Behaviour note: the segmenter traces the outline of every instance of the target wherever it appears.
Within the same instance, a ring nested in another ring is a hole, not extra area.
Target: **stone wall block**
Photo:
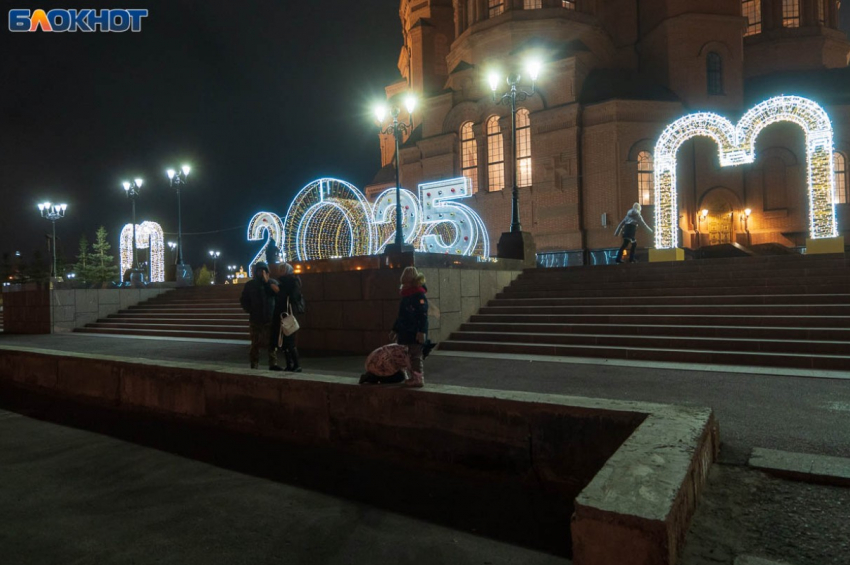
[[[99,306],[108,305],[114,305],[116,312],[120,304],[120,294],[123,290],[115,289],[98,289],[99,301]]]
[[[67,306],[55,306],[53,309],[53,320],[54,324],[61,322],[73,322],[75,319],[75,314],[76,312],[74,304]]]
[[[460,312],[461,308],[461,271],[456,269],[439,269],[440,291],[440,307],[443,312]]]
[[[97,313],[99,305],[98,302],[98,291],[90,289],[79,289],[74,291],[75,293],[75,304],[77,313]]]
[[[461,297],[476,297],[480,296],[480,271],[476,270],[461,270]]]
[[[137,305],[140,301],[140,289],[121,289],[119,295],[120,293],[119,301],[120,299],[120,309],[125,310],[132,306]]]
[[[442,312],[440,331],[444,339],[448,338],[451,332],[457,331],[463,321],[462,316],[460,312],[449,312],[451,313]]]
[[[382,303],[376,300],[362,301],[348,301],[338,305],[341,309],[343,313],[342,324],[342,329],[369,330],[381,330],[383,327],[383,312]]]
[[[433,298],[435,299],[440,297],[440,276],[439,269],[433,268],[424,268],[422,269],[418,269],[426,278],[426,285],[428,289],[428,294],[429,300]]]
[[[362,298],[361,271],[350,271],[348,272],[335,272],[323,274],[324,284],[324,300],[327,301],[359,300]]]
[[[478,312],[481,306],[481,302],[478,296],[472,297],[463,297],[462,302],[461,317],[462,323],[468,322],[472,316]]]
[[[371,270],[367,271],[362,271],[362,298],[365,300],[382,300],[397,296],[400,284],[400,277],[401,271],[395,270]]]
[[[483,304],[485,304],[504,288],[499,286],[498,275],[498,271],[482,271],[479,277],[480,289],[479,296]]]
[[[324,292],[324,276],[320,273],[302,273],[300,276],[302,283],[302,292],[309,309],[311,302],[323,301],[325,299]]]
[[[339,329],[343,327],[343,303],[337,302],[315,302],[317,303],[308,304],[309,318],[312,324],[311,328],[322,329]]]
[[[52,305],[57,307],[62,306],[62,307],[73,306],[75,305],[75,290],[56,290],[52,292]]]
[[[381,306],[383,313],[383,318],[382,329],[389,332],[393,327],[398,315],[399,301],[397,300],[384,300],[381,302]]]
[[[127,406],[182,416],[203,416],[205,412],[205,402],[203,384],[203,380],[198,374],[188,374],[183,371],[174,371],[168,366],[121,364],[120,369],[121,380],[120,403]]]
[[[100,304],[98,312],[98,318],[100,319],[108,317],[108,316],[117,312],[117,305],[107,304],[108,305]]]
[[[98,313],[83,313],[77,312],[75,315],[75,327],[83,327],[87,324],[95,323],[98,319],[99,316]]]
[[[56,389],[69,396],[85,398],[103,403],[118,404],[120,396],[120,372],[114,362],[103,360],[79,359],[70,357],[58,359],[58,375]]]

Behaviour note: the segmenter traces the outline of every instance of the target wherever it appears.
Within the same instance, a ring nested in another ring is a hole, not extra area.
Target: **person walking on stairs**
[[[279,267],[282,271],[279,282],[279,292],[276,298],[276,305],[273,317],[270,348],[277,348],[281,327],[281,316],[291,308],[293,314],[302,314],[305,310],[305,304],[301,290],[302,286],[301,279],[294,272],[293,266],[288,263],[282,263]],[[286,365],[283,371],[296,372],[302,372],[296,340],[297,332],[283,336],[283,344],[281,348],[284,354]]]
[[[410,362],[410,378],[404,383],[408,386],[419,388],[424,387],[424,368],[423,349],[427,343],[428,323],[428,301],[426,296],[425,277],[418,272],[416,268],[411,266],[405,268],[401,276],[401,286],[400,290],[401,300],[399,307],[398,316],[392,330],[394,337],[398,344],[407,346]]]
[[[641,215],[641,204],[635,203],[617,227],[614,233],[615,237],[622,233],[623,242],[617,254],[616,263],[622,263],[625,250],[630,245],[631,247],[628,253],[629,262],[636,263],[635,254],[637,244],[636,239],[637,228],[639,224],[651,233],[654,231],[646,224]]]
[[[251,345],[249,353],[250,365],[252,369],[257,369],[259,364],[259,349],[268,346],[268,358],[270,370],[283,370],[277,364],[276,348],[270,346],[270,339],[272,318],[275,308],[275,298],[278,291],[278,282],[270,277],[268,265],[264,262],[258,262],[253,267],[253,278],[245,284],[240,299],[240,304],[243,310],[249,314]]]

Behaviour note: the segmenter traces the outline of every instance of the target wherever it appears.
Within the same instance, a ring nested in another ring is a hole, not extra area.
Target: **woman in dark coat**
[[[304,304],[301,280],[294,272],[294,268],[288,262],[281,265],[282,275],[279,279],[279,291],[275,303],[275,310],[273,318],[272,338],[274,342],[273,346],[277,348],[280,329],[281,316],[287,313],[288,303],[294,315],[304,313]],[[284,371],[297,372],[302,372],[296,341],[297,332],[288,336],[284,336],[282,349],[286,360]]]

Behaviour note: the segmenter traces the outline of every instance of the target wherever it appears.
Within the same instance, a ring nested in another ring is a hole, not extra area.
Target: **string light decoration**
[[[810,238],[817,239],[837,237],[838,233],[835,208],[833,166],[833,129],[826,111],[812,100],[796,96],[778,96],[763,102],[749,110],[735,126],[725,118],[715,113],[696,113],[685,116],[667,127],[658,140],[655,150],[655,245],[657,249],[670,249],[678,247],[678,205],[677,200],[676,157],[679,149],[685,141],[698,136],[709,137],[718,144],[720,167],[748,164],[755,162],[755,142],[762,130],[772,124],[782,121],[795,123],[803,129],[806,138],[807,154]]]
[[[322,178],[308,184],[298,193],[290,206],[284,222],[284,246],[287,256],[300,261],[368,255],[373,253],[375,233],[371,220],[371,206],[359,190],[349,183],[338,179]]]
[[[265,239],[267,233],[270,237],[270,240],[275,243],[283,258],[283,240],[284,226],[283,222],[279,216],[270,212],[259,212],[253,217],[249,223],[247,237],[249,241],[260,241]],[[261,261],[268,262],[267,252],[267,248],[264,246],[249,264],[249,271],[252,270],[253,265]]]
[[[165,282],[165,244],[163,230],[158,223],[146,221],[136,227],[136,249],[151,249],[150,282]],[[120,237],[120,249],[121,273],[125,272],[133,267],[133,248],[132,244],[133,224],[128,224],[123,227]]]
[[[248,229],[248,240],[260,240],[265,230],[281,245],[282,254],[290,260],[302,261],[381,254],[395,239],[395,220],[396,192],[394,188],[381,193],[372,206],[355,186],[337,179],[323,178],[307,184],[295,197],[282,224],[282,238],[276,239],[279,219],[274,213],[260,212],[253,217]],[[401,190],[402,222],[406,243],[423,252],[471,256],[489,260],[489,236],[482,220],[473,209],[455,201],[473,196],[469,178],[461,177],[419,185],[419,197],[407,190]],[[252,264],[261,259],[264,249],[255,258]]]

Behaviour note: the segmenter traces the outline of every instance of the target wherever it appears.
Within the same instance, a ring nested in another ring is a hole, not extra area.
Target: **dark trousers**
[[[624,238],[621,246],[617,254],[616,261],[620,263],[623,259],[624,252],[629,245],[631,245],[631,249],[629,251],[629,262],[635,262],[636,240]]]

